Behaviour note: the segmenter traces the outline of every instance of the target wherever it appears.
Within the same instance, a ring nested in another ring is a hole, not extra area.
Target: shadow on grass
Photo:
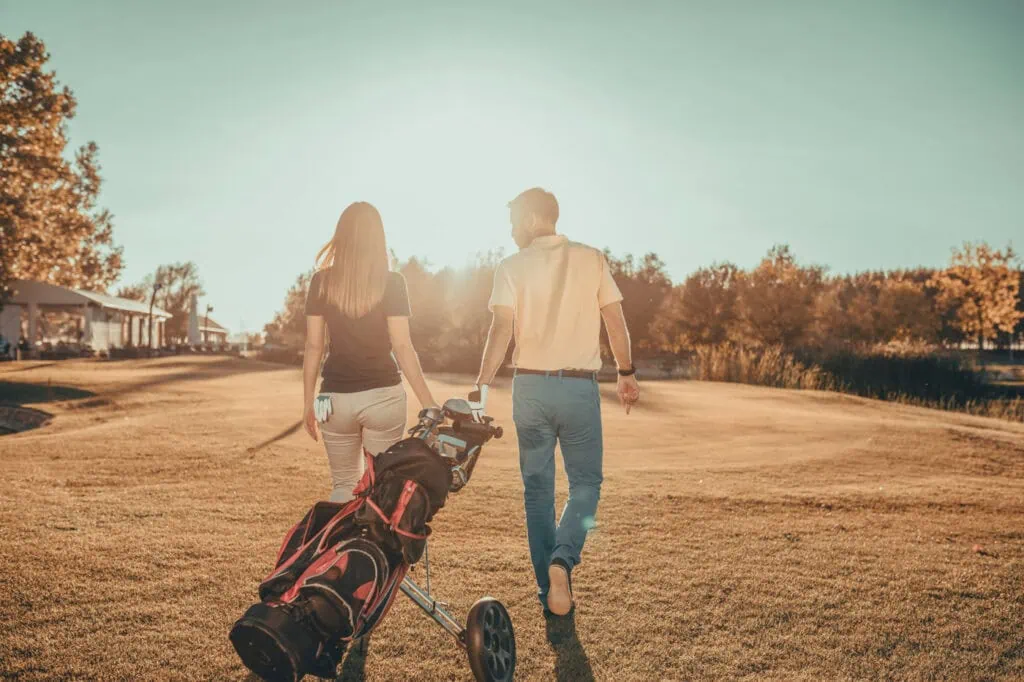
[[[265,363],[251,363],[231,358],[226,358],[217,362],[209,364],[174,363],[174,366],[188,366],[184,371],[172,372],[101,391],[104,398],[112,399],[163,386],[188,382],[209,380],[245,374],[270,372],[286,370],[291,371],[290,367],[277,366]],[[97,393],[83,389],[62,385],[0,381],[0,403],[12,404],[16,405],[75,400],[96,396]],[[160,370],[161,365],[154,365],[151,369]]]
[[[256,453],[270,445],[284,439],[298,431],[302,426],[302,421],[300,420],[276,435],[262,442],[248,448],[247,452],[251,455]]]
[[[0,381],[0,404],[17,405],[47,403],[62,401],[76,400],[96,396],[93,392],[73,387],[59,385]]]
[[[0,372],[0,374],[10,374],[34,370],[54,366],[57,362],[46,362],[41,364],[32,364],[12,369],[3,368],[4,371]],[[0,369],[4,366],[0,365]]]
[[[170,373],[104,392],[104,396],[114,398],[162,386],[187,382],[208,380],[244,374],[273,372],[278,371],[293,371],[292,367],[278,366],[265,363],[250,363],[232,358],[226,358],[215,363],[205,364],[196,364],[185,362],[170,363],[166,365],[155,365],[151,368],[143,368],[158,370],[168,367],[188,366],[187,370]]]
[[[577,635],[574,613],[566,617],[548,617],[546,624],[547,640],[556,654],[555,679],[561,682],[593,682],[595,678],[586,652]]]
[[[346,655],[338,676],[334,682],[360,682],[365,679],[365,668],[369,647],[369,636],[365,636],[351,645]]]

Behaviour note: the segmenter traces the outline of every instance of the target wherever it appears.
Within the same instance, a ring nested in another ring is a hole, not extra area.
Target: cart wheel
[[[514,631],[510,617],[504,605],[496,599],[486,597],[477,601],[470,610],[467,618],[466,643],[470,666],[477,682],[506,682],[512,680],[516,662],[516,651]]]

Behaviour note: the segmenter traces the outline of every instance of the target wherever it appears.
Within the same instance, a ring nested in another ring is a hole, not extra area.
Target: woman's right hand
[[[319,442],[319,427],[317,423],[314,409],[312,405],[305,407],[302,421],[306,431],[315,442]]]

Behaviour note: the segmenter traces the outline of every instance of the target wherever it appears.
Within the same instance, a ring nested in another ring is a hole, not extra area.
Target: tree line
[[[955,347],[967,342],[978,348],[989,347],[1007,348],[1023,332],[1024,306],[1020,294],[1021,268],[1013,248],[997,249],[983,243],[967,243],[954,250],[947,268],[916,268],[829,276],[822,266],[800,264],[788,246],[774,246],[757,266],[746,272],[728,262],[699,269],[659,299],[659,315],[647,328],[647,339],[654,347],[671,352],[725,343],[779,346],[786,349],[843,347],[864,349],[892,344],[915,344],[925,347]],[[654,298],[660,294],[660,289],[650,292]]]
[[[742,347],[796,349],[867,349],[898,345],[926,350],[963,344],[1009,347],[1010,339],[1023,333],[1024,306],[1020,294],[1021,269],[1012,248],[995,249],[981,242],[956,249],[947,268],[923,268],[830,275],[823,266],[801,264],[787,245],[774,246],[756,267],[746,270],[727,262],[698,269],[676,285],[657,254],[618,257],[606,252],[611,271],[624,296],[624,308],[638,358],[682,356],[704,347],[730,344]],[[425,365],[434,370],[472,371],[479,360],[490,320],[487,304],[500,251],[483,254],[467,267],[434,269],[416,257],[392,265],[406,277],[413,312],[411,331]],[[265,328],[268,343],[299,348],[304,336],[303,304],[312,271],[302,274],[287,293],[283,308]]]

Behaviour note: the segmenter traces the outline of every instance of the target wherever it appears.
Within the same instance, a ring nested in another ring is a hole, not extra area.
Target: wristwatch
[[[628,369],[623,369],[619,368],[618,371],[619,376],[625,377],[634,375],[636,372],[635,366]]]

